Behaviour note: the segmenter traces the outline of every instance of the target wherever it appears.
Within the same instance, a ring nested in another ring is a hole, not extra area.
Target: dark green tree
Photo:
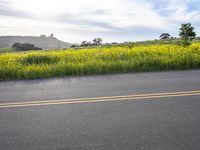
[[[169,33],[163,33],[160,35],[160,39],[169,39],[171,37]]]
[[[184,46],[189,46],[194,38],[195,38],[196,34],[194,30],[195,28],[190,24],[192,23],[184,23],[186,24],[182,24],[180,29],[179,34],[181,40],[181,44]]]
[[[87,41],[83,41],[80,46],[87,46]]]
[[[95,45],[99,45],[104,41],[100,38],[96,38],[93,40],[93,44]]]
[[[26,43],[15,43],[12,45],[13,46],[11,47],[17,51],[22,51],[35,50],[43,50],[41,48],[37,47],[36,48],[34,44]]]
[[[18,50],[20,49],[21,45],[21,43],[14,43],[12,46],[13,49]]]

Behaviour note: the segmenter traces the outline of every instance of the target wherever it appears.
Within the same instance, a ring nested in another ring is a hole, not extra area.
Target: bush
[[[34,50],[42,50],[42,48],[37,47],[36,48],[34,44],[24,43],[15,43],[12,45],[13,46],[11,47],[17,51],[21,51]]]
[[[19,62],[25,65],[40,64],[53,64],[58,62],[59,60],[60,59],[56,56],[40,55],[29,55],[29,56],[22,58],[18,61],[21,61]]]

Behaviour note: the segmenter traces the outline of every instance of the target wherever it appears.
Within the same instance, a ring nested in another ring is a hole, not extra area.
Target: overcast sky
[[[178,30],[181,23],[191,22],[195,28],[197,33],[200,34],[200,0],[0,0],[0,35],[39,35],[44,34],[48,35],[52,33],[58,38],[67,42],[80,42],[84,40],[91,40],[96,37],[101,37],[106,42],[110,42],[114,41],[118,42],[127,41],[138,41],[158,38],[162,32],[167,32],[174,36],[178,36]]]

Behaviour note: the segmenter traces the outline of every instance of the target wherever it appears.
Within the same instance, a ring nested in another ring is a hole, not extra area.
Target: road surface
[[[151,73],[140,73],[113,75],[78,77],[74,77],[13,81],[0,81],[0,150],[190,150],[199,150],[200,142],[200,70],[191,70],[189,71],[163,72]]]

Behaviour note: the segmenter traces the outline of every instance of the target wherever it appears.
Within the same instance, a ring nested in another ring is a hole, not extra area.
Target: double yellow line
[[[140,100],[144,99],[161,98],[175,97],[194,96],[200,96],[200,91],[186,91],[184,92],[179,92],[163,93],[145,94],[134,95],[118,96],[101,97],[89,98],[72,99],[56,100],[50,100],[36,101],[22,102],[4,103],[0,103],[0,108],[10,108],[21,107],[40,106],[54,105],[69,104],[75,104],[86,103],[105,102],[114,101],[133,100]]]

